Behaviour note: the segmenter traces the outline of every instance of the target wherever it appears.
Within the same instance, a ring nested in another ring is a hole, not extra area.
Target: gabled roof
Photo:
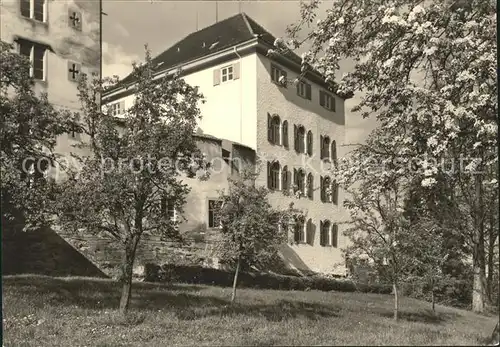
[[[165,51],[151,60],[156,65],[155,72],[159,73],[185,64],[192,61],[246,42],[257,38],[258,41],[273,47],[276,37],[269,32],[254,20],[244,13],[240,13],[190,34],[176,43]],[[107,92],[111,92],[123,86],[126,86],[134,82],[132,74],[130,74],[118,83],[119,84]],[[301,58],[296,54],[292,52],[287,52],[282,55],[300,66],[301,62]],[[348,98],[353,95],[345,97]]]

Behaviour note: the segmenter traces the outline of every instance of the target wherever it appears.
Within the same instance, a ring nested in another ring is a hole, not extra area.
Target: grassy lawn
[[[494,317],[486,317],[452,308],[437,306],[436,316],[430,310],[430,304],[403,297],[401,304],[401,321],[392,321],[392,295],[328,292],[298,292],[240,289],[237,295],[238,305],[228,307],[230,288],[191,285],[135,283],[131,313],[126,320],[116,314],[119,298],[119,285],[109,280],[78,278],[55,278],[40,276],[5,276],[3,280],[4,346],[146,346],[251,345],[256,346],[279,345],[478,345],[491,334],[496,322]]]

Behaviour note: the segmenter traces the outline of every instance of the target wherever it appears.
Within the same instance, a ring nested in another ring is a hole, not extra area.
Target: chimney
[[[204,41],[202,44],[203,49],[204,48],[206,47],[206,43]]]
[[[177,47],[177,52],[180,52],[180,47]]]

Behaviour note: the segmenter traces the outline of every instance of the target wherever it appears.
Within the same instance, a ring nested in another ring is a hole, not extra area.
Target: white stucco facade
[[[340,222],[345,221],[347,216],[342,204],[344,197],[343,191],[339,191],[337,204],[321,202],[319,188],[320,176],[328,175],[329,163],[324,163],[320,158],[320,136],[328,136],[337,143],[337,155],[340,159],[344,154],[341,146],[345,141],[345,112],[343,99],[335,95],[336,108],[334,112],[326,109],[319,104],[319,91],[324,89],[320,85],[307,81],[311,86],[311,101],[298,96],[295,85],[289,84],[287,88],[281,87],[271,81],[271,59],[255,50],[240,57],[235,56],[221,63],[214,64],[195,72],[185,74],[183,78],[192,86],[198,86],[206,101],[200,107],[202,118],[199,125],[203,133],[243,144],[255,150],[258,157],[265,162],[264,157],[278,159],[281,165],[287,165],[289,170],[300,167],[314,176],[314,195],[312,200],[306,197],[298,199],[292,196],[286,196],[280,191],[271,192],[270,197],[272,205],[287,208],[291,201],[306,214],[306,220],[311,219],[313,225],[310,242],[290,243],[283,246],[283,255],[289,259],[292,266],[318,272],[344,274],[345,270],[341,250],[345,243]],[[268,114],[278,114],[282,120],[288,120],[289,149],[268,142]],[[313,134],[313,155],[299,154],[294,150],[293,128],[294,124],[303,126]],[[336,247],[320,245],[320,221],[328,220],[333,224],[338,224],[338,239]],[[239,78],[215,85],[213,71],[239,62],[240,70]],[[127,96],[121,99],[114,99],[111,104],[123,100],[127,109],[133,102],[133,96]],[[267,185],[267,173],[264,165],[257,183]],[[272,63],[287,71],[288,79],[293,79],[299,74],[274,62]]]

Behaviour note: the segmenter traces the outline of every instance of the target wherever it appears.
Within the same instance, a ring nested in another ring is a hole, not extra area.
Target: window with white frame
[[[24,17],[36,20],[42,22],[46,22],[47,5],[46,0],[20,0],[20,7],[21,15]]]
[[[114,116],[118,116],[124,113],[124,101],[120,101],[108,105],[108,109],[109,115]]]
[[[19,39],[17,42],[19,46],[19,51],[20,55],[24,56],[29,59],[31,63],[30,72],[30,76],[37,80],[45,80],[45,61],[47,46],[27,40],[23,39]]]
[[[223,83],[228,81],[233,80],[234,75],[233,74],[233,65],[222,68],[221,69],[221,82]]]

